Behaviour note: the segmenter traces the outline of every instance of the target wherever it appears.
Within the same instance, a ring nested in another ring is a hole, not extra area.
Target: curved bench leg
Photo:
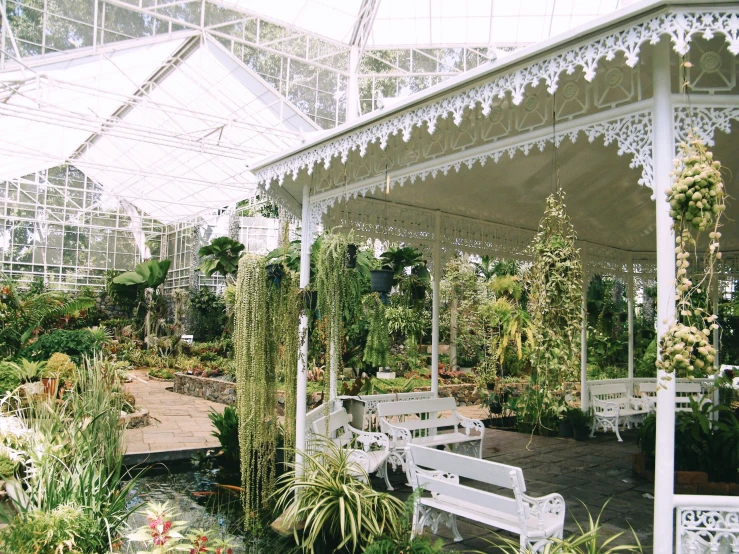
[[[619,432],[619,418],[617,414],[614,427],[615,432],[619,442],[623,442]]]
[[[378,475],[384,478],[386,485],[388,491],[393,491],[394,489],[391,484],[389,478],[389,474],[387,462],[386,458],[380,467],[378,471]]]
[[[449,526],[453,533],[455,542],[462,542],[463,538],[459,531],[457,526],[456,515],[452,514],[449,514]]]

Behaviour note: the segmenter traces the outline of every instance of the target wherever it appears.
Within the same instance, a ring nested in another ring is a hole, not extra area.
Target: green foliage
[[[247,514],[246,527],[251,528],[255,522],[254,518],[262,508],[266,507],[273,488],[275,471],[274,455],[276,446],[275,395],[275,368],[270,363],[270,346],[267,334],[270,329],[267,310],[267,281],[264,258],[246,253],[239,262],[234,320],[234,338],[237,385],[237,409],[239,416],[239,441],[241,457],[242,500]]]
[[[95,536],[99,529],[92,516],[82,508],[73,504],[63,504],[49,511],[34,510],[21,515],[14,519],[8,528],[0,531],[0,552],[32,552],[36,554],[97,554],[102,543]]]
[[[59,352],[55,352],[46,363],[45,373],[50,376],[55,377],[64,383],[72,384],[76,377],[77,367],[71,359],[69,355]]]
[[[297,404],[297,374],[298,356],[301,340],[299,332],[299,320],[303,307],[303,296],[298,286],[300,276],[283,265],[283,276],[279,285],[270,287],[268,294],[269,340],[271,364],[276,370],[276,377],[282,381],[282,387],[285,392],[284,415],[284,443],[289,453],[295,445],[295,431]]]
[[[15,390],[21,383],[16,371],[16,364],[8,361],[0,361],[0,396],[4,396],[7,392]]]
[[[422,253],[410,246],[391,248],[380,255],[380,261],[383,269],[393,270],[393,285],[396,286],[407,277],[406,272],[407,267],[411,269],[411,276],[415,277],[415,281],[419,283],[428,285],[430,282],[430,276]]]
[[[74,314],[82,310],[93,307],[95,303],[93,299],[83,298],[67,301],[59,293],[47,292],[33,295],[29,293],[22,300],[16,290],[15,285],[11,279],[0,272],[0,356],[14,356],[28,343],[32,336],[42,325],[48,319],[61,316]]]
[[[230,463],[238,464],[240,460],[239,441],[239,423],[236,409],[230,406],[225,406],[223,414],[212,410],[209,414],[210,419],[216,429],[212,434],[221,443],[221,451],[225,460]]]
[[[299,522],[304,522],[302,537],[295,533],[296,540],[303,551],[312,554],[324,548],[329,552],[364,552],[367,545],[376,537],[383,535],[395,536],[403,513],[403,503],[389,494],[373,490],[366,475],[362,481],[349,475],[364,471],[352,461],[348,450],[327,439],[320,446],[321,454],[302,453],[303,463],[298,466],[293,464],[292,469],[280,477],[276,492],[278,509],[284,509],[284,522],[287,527],[293,527]]]
[[[539,374],[538,383],[545,387],[577,378],[579,371],[579,337],[581,326],[582,269],[578,250],[575,246],[576,235],[564,206],[564,192],[560,189],[557,194],[549,195],[545,213],[531,247],[533,264],[529,273],[530,293],[528,306],[532,321],[534,339],[532,353],[533,370]]]
[[[0,454],[0,480],[7,478],[12,478],[18,465],[16,461],[11,460],[8,456],[4,454]]]
[[[22,350],[20,355],[32,360],[47,360],[55,353],[59,352],[69,355],[76,364],[81,364],[84,357],[91,357],[103,347],[97,336],[88,329],[81,330],[57,330],[39,337],[37,341]]]
[[[37,361],[39,362],[30,361],[25,358],[21,358],[17,363],[7,362],[6,364],[10,369],[14,371],[16,379],[21,383],[29,383],[36,382],[45,377],[45,371],[46,361]]]
[[[164,283],[172,260],[166,259],[164,260],[149,260],[136,265],[133,271],[125,272],[119,275],[112,280],[114,285],[139,287],[155,289]]]
[[[344,319],[346,306],[353,304],[351,298],[356,289],[350,287],[350,280],[346,266],[348,239],[340,234],[331,234],[324,236],[318,258],[317,266],[316,285],[318,293],[318,310],[324,321],[325,329],[325,345],[328,355],[327,364],[328,374],[334,378],[341,373],[342,347],[344,332]]]
[[[414,503],[419,495],[418,493],[413,493],[404,504],[404,513],[393,531],[374,538],[364,551],[364,554],[440,554],[443,550],[443,541],[439,539],[433,543],[425,536],[411,538],[411,523],[414,507]]]
[[[190,330],[195,338],[200,341],[210,341],[219,337],[223,334],[227,323],[226,306],[223,296],[217,295],[207,287],[203,287],[196,291],[191,291],[189,299],[190,305]]]
[[[238,268],[238,262],[240,257],[245,249],[244,245],[238,241],[234,240],[229,237],[224,236],[212,240],[210,244],[200,248],[197,255],[204,258],[198,268],[202,272],[209,277],[217,272],[225,277],[236,273]]]
[[[65,394],[63,403],[51,404],[44,399],[30,399],[26,407],[14,414],[34,433],[27,450],[29,471],[25,472],[21,486],[14,487],[10,496],[18,515],[0,537],[0,550],[7,552],[25,552],[29,550],[8,548],[15,540],[43,540],[44,533],[27,533],[27,529],[52,529],[79,530],[79,537],[75,538],[80,554],[94,554],[113,550],[133,506],[129,505],[129,492],[137,480],[123,473],[123,427],[119,423],[121,404],[114,391],[121,387],[114,372],[104,372],[100,358],[79,370],[76,388]],[[55,521],[56,517],[73,508],[76,512],[64,526],[47,525],[45,520]],[[55,551],[41,549],[50,554]]]
[[[734,415],[724,406],[714,406],[709,402],[699,403],[691,398],[689,411],[676,412],[675,441],[675,469],[681,471],[703,471],[708,473],[711,481],[739,482],[739,423]],[[654,460],[656,444],[656,414],[652,413],[647,417],[639,431],[638,444],[644,456]],[[720,421],[712,421],[712,415],[716,412],[722,412]]]
[[[167,368],[152,368],[147,371],[149,376],[159,379],[168,380],[174,380],[174,370]]]
[[[378,293],[374,293],[365,297],[364,304],[367,321],[369,322],[369,329],[366,344],[363,355],[363,361],[374,368],[383,367],[387,366],[389,362],[389,341],[388,322],[385,316],[385,307]]]

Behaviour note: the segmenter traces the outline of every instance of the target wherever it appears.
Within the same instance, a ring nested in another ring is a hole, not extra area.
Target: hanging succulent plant
[[[538,381],[542,386],[577,379],[579,363],[579,338],[582,322],[582,285],[583,277],[579,250],[575,246],[576,235],[564,206],[564,193],[561,189],[548,197],[546,211],[539,225],[539,230],[531,246],[533,265],[530,271],[530,293],[528,302],[533,334],[533,367],[538,375]]]
[[[336,233],[324,236],[318,256],[317,271],[318,311],[325,322],[326,333],[327,367],[331,382],[334,384],[340,372],[343,334],[343,317],[347,299],[351,293],[346,264],[348,241],[347,237],[340,234]]]
[[[303,307],[303,295],[298,286],[299,277],[283,265],[283,275],[279,286],[270,286],[268,294],[269,298],[268,309],[270,324],[270,348],[273,365],[276,369],[277,375],[282,377],[285,394],[284,415],[284,442],[286,459],[295,447],[295,436],[297,388],[297,372],[298,354],[300,346],[299,325],[299,320]]]
[[[677,318],[660,340],[661,359],[657,361],[657,367],[669,373],[676,372],[679,378],[713,373],[716,351],[710,340],[711,332],[718,328],[717,315],[713,313],[708,301],[701,305],[697,298],[708,298],[702,292],[709,290],[714,286],[716,262],[721,259],[720,244],[720,221],[725,208],[726,195],[719,161],[713,159],[713,155],[700,140],[691,138],[688,142],[680,145],[681,153],[675,161],[675,169],[672,173],[673,182],[666,192],[676,238],[676,264]],[[689,271],[691,258],[698,262],[697,244],[702,231],[708,231],[708,247],[701,268],[691,275]]]
[[[268,334],[270,327],[268,319],[266,277],[264,258],[251,254],[247,254],[240,258],[234,312],[234,339],[237,386],[237,408],[239,415],[239,440],[241,456],[242,499],[247,516],[246,527],[250,528],[256,523],[255,516],[266,504],[273,489],[275,470],[276,423],[275,418],[275,370],[271,360]]]

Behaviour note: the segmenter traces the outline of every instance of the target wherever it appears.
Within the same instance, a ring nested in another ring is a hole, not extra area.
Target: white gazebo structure
[[[712,146],[715,157],[731,170],[726,177],[728,193],[733,196],[739,173],[739,142],[730,134],[732,120],[739,120],[738,58],[739,54],[739,6],[737,2],[660,0],[639,3],[485,65],[329,131],[317,133],[299,146],[250,167],[271,197],[303,222],[301,286],[308,285],[310,245],[318,230],[338,226],[353,229],[356,235],[413,244],[425,250],[433,266],[432,391],[438,384],[439,284],[444,258],[462,252],[523,259],[543,211],[545,197],[554,190],[553,145],[557,145],[561,184],[581,248],[587,283],[593,274],[617,275],[629,285],[632,324],[634,280],[656,281],[658,290],[657,331],[661,337],[675,317],[675,267],[674,236],[665,195],[677,146],[691,129]],[[654,552],[665,553],[680,549],[685,537],[696,535],[715,542],[739,533],[736,521],[739,504],[723,498],[682,496],[673,494],[675,380],[665,380],[659,392],[654,522]],[[729,206],[721,243],[723,277],[739,274],[739,231],[737,206]],[[299,361],[297,447],[305,446],[306,343]],[[587,402],[585,335],[583,331],[582,370],[583,402]],[[676,507],[678,516],[677,535],[673,534]],[[633,359],[628,372],[633,378]]]

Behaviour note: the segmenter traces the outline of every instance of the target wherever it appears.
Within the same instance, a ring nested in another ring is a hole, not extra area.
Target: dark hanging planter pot
[[[425,300],[426,291],[425,287],[422,285],[413,285],[411,288],[411,300]]]
[[[346,268],[352,269],[356,267],[357,261],[357,246],[354,244],[349,244],[347,248]]]
[[[373,270],[370,272],[371,282],[371,289],[373,292],[388,293],[392,290],[393,272],[392,270],[384,270]]]
[[[268,283],[272,284],[279,285],[280,282],[283,275],[283,269],[281,264],[270,264],[266,266],[266,270]]]

